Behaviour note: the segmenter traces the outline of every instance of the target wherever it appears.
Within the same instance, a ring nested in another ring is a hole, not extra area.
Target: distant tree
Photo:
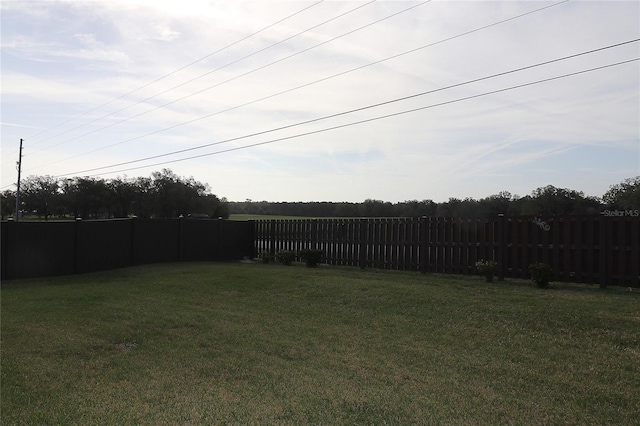
[[[592,197],[585,197],[583,192],[562,188],[557,188],[551,185],[534,190],[531,195],[522,202],[521,213],[525,215],[558,215],[581,214],[592,213],[597,212],[600,206],[599,199]]]
[[[132,211],[135,216],[142,218],[149,218],[153,215],[155,199],[152,184],[151,178],[145,177],[138,177],[132,182],[135,189],[135,194],[132,203]]]
[[[110,188],[105,180],[88,177],[77,177],[73,179],[68,179],[62,183],[63,192],[66,196],[67,208],[74,217],[78,217],[90,219],[107,218],[111,217],[111,206],[112,196]]]
[[[21,181],[21,199],[24,203],[24,209],[30,213],[35,213],[40,218],[47,220],[52,213],[56,211],[60,200],[59,196],[60,192],[59,181],[50,176],[30,176]]]
[[[193,177],[187,178],[179,177],[169,169],[163,169],[162,171],[153,173],[148,190],[154,206],[153,216],[165,218],[184,216],[191,214],[206,214],[212,217],[229,217],[229,212],[225,198],[221,200],[215,195],[210,193],[209,185],[196,181]]]
[[[111,195],[110,199],[112,216],[118,218],[126,218],[132,213],[138,190],[135,181],[122,178],[115,178],[106,183]]]
[[[438,203],[435,216],[440,217],[450,217],[454,216],[454,211],[458,204],[462,201],[459,199],[454,197],[450,197],[447,202]]]
[[[438,204],[436,211],[436,216],[441,217],[461,217],[463,218],[478,217],[478,202],[471,198],[466,198],[463,200],[452,197],[446,202]]]
[[[197,199],[197,192],[184,183],[180,177],[168,169],[164,169],[160,172],[152,172],[152,189],[154,200],[154,217],[165,218],[178,217],[180,214],[185,216],[190,213],[194,205],[193,200]]]
[[[220,199],[210,192],[210,186],[197,181],[192,177],[188,178],[180,177],[167,168],[161,171],[152,173],[151,177],[141,177],[133,179],[121,178],[106,180],[101,178],[81,177],[58,179],[48,176],[30,176],[22,181],[21,202],[24,210],[46,220],[52,215],[80,217],[88,219],[137,216],[142,218],[161,217],[174,217],[196,213],[205,213],[213,217],[229,217],[229,207],[226,199]],[[3,191],[2,196],[2,219],[13,214],[15,207],[15,195],[13,191]],[[326,203],[325,209],[331,209],[331,203]]]
[[[430,200],[425,200],[421,201],[415,200],[409,200],[398,203],[394,206],[395,210],[396,216],[405,217],[433,216],[436,212],[437,204]]]
[[[212,194],[205,194],[199,197],[197,212],[205,214],[212,218],[220,218],[227,219],[229,216],[229,209],[225,198],[219,199],[216,195]]]
[[[626,179],[621,183],[611,186],[609,189],[603,196],[603,201],[609,209],[621,209],[625,210],[640,209],[640,175]]]
[[[393,211],[393,205],[389,202],[385,202],[380,200],[366,199],[361,207],[361,216],[368,217],[390,217],[394,216]]]
[[[436,215],[438,204],[436,203],[432,200],[428,199],[429,200],[424,200],[420,202],[420,209],[419,211],[421,216],[427,216],[431,217]]]
[[[508,215],[513,216],[518,216],[522,214],[522,206],[525,200],[528,196],[526,197],[520,197],[517,195],[513,195],[509,204],[509,206]]]
[[[501,192],[479,200],[478,203],[478,217],[489,218],[498,216],[499,214],[508,215],[513,215],[514,213],[513,202],[517,200],[517,197],[512,196],[511,192],[505,191],[501,191]]]
[[[355,217],[359,216],[359,208],[357,203],[340,202],[336,204],[333,210],[332,216],[337,217]]]
[[[15,206],[16,200],[15,195],[15,191],[11,190],[4,190],[0,195],[0,201],[1,219],[4,220],[8,217],[12,217],[15,213]]]

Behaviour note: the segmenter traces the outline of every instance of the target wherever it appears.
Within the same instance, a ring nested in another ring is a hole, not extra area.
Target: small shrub
[[[299,252],[299,256],[303,259],[307,267],[316,267],[322,260],[324,254],[322,250],[314,249],[304,249]]]
[[[539,288],[547,288],[550,282],[554,275],[553,268],[552,270],[551,266],[545,263],[535,263],[528,266],[531,274],[532,281],[536,283]]]
[[[292,252],[287,250],[281,250],[276,253],[276,261],[281,264],[288,266],[290,266],[295,258],[295,253]]]
[[[498,263],[492,260],[487,261],[480,259],[475,265],[477,270],[479,274],[485,277],[486,282],[493,282],[493,277],[497,275],[498,271]]]
[[[262,263],[268,263],[274,260],[274,256],[271,253],[267,252],[261,252],[258,256],[258,258],[262,260]]]

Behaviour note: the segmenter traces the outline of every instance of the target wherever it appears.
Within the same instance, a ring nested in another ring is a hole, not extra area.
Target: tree
[[[436,211],[436,215],[440,217],[462,217],[466,218],[478,216],[478,202],[471,198],[466,198],[462,200],[452,197],[446,202],[438,205]]]
[[[478,205],[479,209],[477,217],[489,218],[498,216],[500,214],[506,215],[511,213],[511,204],[514,198],[509,191],[502,191],[501,192],[479,200]]]
[[[583,192],[562,188],[557,188],[551,185],[537,189],[532,192],[531,196],[523,201],[521,213],[525,215],[558,215],[581,214],[592,213],[597,212],[600,206],[599,200],[593,197],[585,197]]]
[[[147,195],[152,201],[154,207],[153,216],[166,218],[184,216],[191,214],[206,214],[212,217],[228,217],[229,212],[226,199],[220,199],[210,192],[210,186],[197,181],[192,177],[187,178],[179,177],[169,169],[164,169],[159,172],[154,172],[150,181],[143,182],[150,185],[145,190]]]
[[[121,178],[116,178],[108,182],[107,186],[111,195],[111,205],[113,217],[117,217],[126,218],[133,211],[134,203],[135,202],[138,190],[135,181],[128,180]]]
[[[132,203],[132,211],[135,216],[142,218],[149,218],[153,215],[155,202],[152,181],[149,177],[138,177],[132,182],[135,189],[135,194]]]
[[[21,182],[21,199],[24,203],[24,208],[30,213],[36,213],[40,219],[44,217],[46,221],[52,213],[56,211],[60,200],[60,190],[59,181],[50,176],[30,176]]]
[[[366,199],[362,205],[361,216],[368,217],[393,217],[393,205],[389,202],[384,202],[380,200]]]
[[[640,175],[626,179],[621,183],[611,186],[609,189],[603,196],[603,201],[609,209],[618,209],[627,210],[640,209]]]
[[[199,195],[205,191],[205,187],[191,178],[187,180],[182,179],[169,169],[164,169],[160,172],[156,172],[152,173],[152,188],[155,200],[155,216],[163,218],[177,217],[181,215],[185,216],[197,209],[197,202]]]
[[[431,200],[425,200],[421,201],[415,200],[410,200],[398,203],[394,206],[395,210],[395,215],[403,217],[435,216],[437,208],[437,204]]]
[[[15,191],[11,190],[4,190],[0,195],[0,202],[1,218],[3,221],[7,217],[11,217],[15,214],[15,210],[16,196]]]
[[[227,203],[225,198],[219,199],[216,195],[212,194],[205,194],[198,198],[198,208],[196,212],[206,214],[210,217],[214,218],[218,218],[220,217],[225,219],[229,217],[229,211]]]
[[[62,182],[62,191],[64,195],[66,208],[67,213],[72,214],[74,217],[91,218],[97,219],[103,217],[109,218],[111,215],[111,191],[105,180],[86,177],[77,177],[73,179],[67,179]]]

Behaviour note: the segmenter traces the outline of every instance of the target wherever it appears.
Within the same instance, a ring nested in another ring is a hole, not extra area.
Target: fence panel
[[[2,278],[5,279],[63,275],[75,273],[76,222],[2,222]]]
[[[0,250],[0,259],[2,267],[0,269],[0,279],[5,279],[8,277],[6,268],[8,264],[8,241],[7,234],[8,236],[9,223],[2,221],[0,224],[0,239],[1,243]]]
[[[529,278],[528,265],[537,262],[549,263],[555,271],[555,280],[638,286],[640,273],[640,217],[619,217],[583,216],[560,217],[500,217],[492,219],[423,218],[367,219],[321,219],[309,221],[297,221],[296,231],[290,231],[291,221],[256,221],[256,247],[263,250],[297,249],[311,246],[324,251],[327,264],[430,272],[468,274],[475,273],[475,263],[481,259],[499,261],[501,277]]]
[[[210,253],[214,256],[209,260],[227,260],[242,259],[245,257],[251,257],[255,256],[254,245],[254,226],[253,222],[245,222],[225,220],[217,220],[220,227],[220,231],[217,240],[219,246],[217,258],[214,251]],[[211,241],[215,241],[215,232],[205,238]]]
[[[132,220],[105,220],[103,221],[76,221],[76,233],[77,245],[75,249],[76,255],[76,273],[82,273],[120,268],[132,265]]]
[[[134,234],[133,241],[134,250],[133,257],[133,265],[144,264],[170,262],[176,262],[180,260],[181,249],[181,241],[180,237],[181,225],[180,220],[172,219],[133,219]]]
[[[195,220],[183,219],[180,223],[181,227],[180,234],[180,252],[178,255],[181,260],[188,261],[206,261],[217,260],[222,258],[221,252],[224,251],[221,245],[222,238],[221,237],[221,229],[225,221],[221,220]]]
[[[257,238],[254,232],[255,223],[217,220],[164,219],[121,219],[117,220],[30,222],[2,222],[2,279],[8,279],[73,274],[119,268],[132,265],[165,262],[205,260],[223,260],[238,259],[255,254],[254,242]]]
[[[628,286],[637,284],[640,279],[640,256],[638,244],[640,240],[640,222],[633,217],[617,217],[615,221],[608,218],[603,219],[607,222],[611,224],[610,243],[608,246],[608,257],[611,261],[611,268],[608,278],[613,285],[619,285]]]

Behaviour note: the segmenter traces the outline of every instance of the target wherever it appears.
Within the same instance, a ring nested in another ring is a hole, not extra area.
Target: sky
[[[452,197],[478,199],[505,191],[522,197],[545,185],[584,191],[585,195],[602,196],[611,186],[640,173],[640,42],[640,1],[157,1],[1,1],[1,189],[15,189],[20,138],[23,142],[22,176],[134,178],[167,168],[176,174],[210,184],[212,194],[231,200],[363,202],[367,198],[393,202],[430,199],[440,203]],[[598,49],[602,50],[566,59],[558,59]]]

